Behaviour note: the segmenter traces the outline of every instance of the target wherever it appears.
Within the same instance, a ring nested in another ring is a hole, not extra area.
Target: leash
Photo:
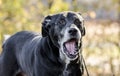
[[[82,40],[79,46],[79,49],[81,49],[80,53],[81,55],[81,60],[83,67],[84,68],[85,68],[87,75],[88,76],[89,76],[89,73],[86,65],[85,60],[82,54]]]
[[[81,55],[82,59],[85,70],[86,70],[87,76],[89,76],[89,74],[85,61],[82,54]]]

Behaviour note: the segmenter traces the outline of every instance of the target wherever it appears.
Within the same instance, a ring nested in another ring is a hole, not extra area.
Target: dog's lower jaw
[[[79,56],[78,57],[79,53],[78,55],[77,54],[75,58],[70,58],[64,53],[63,49],[61,49],[59,50],[60,58],[65,64],[69,64],[71,60],[72,61],[76,60]]]
[[[62,50],[58,51],[60,52],[60,58],[64,63],[68,64],[70,61],[70,59],[69,58],[64,55],[66,54],[63,54]]]
[[[79,64],[80,64],[80,59],[79,59],[79,56],[78,57],[76,57],[76,59],[72,60],[69,58],[68,57],[65,57],[65,55],[64,54],[61,54],[61,58],[64,63],[64,69],[62,73],[62,75],[59,76],[71,76],[72,75],[72,76],[82,76],[81,70],[80,70],[80,65]],[[76,69],[77,71],[74,70],[72,69]],[[79,71],[78,71],[79,70]]]

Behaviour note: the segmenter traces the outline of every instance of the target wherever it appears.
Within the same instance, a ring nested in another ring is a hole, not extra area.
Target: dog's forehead
[[[76,19],[77,18],[81,20],[79,21],[83,21],[84,20],[82,16],[80,16],[82,15],[76,12],[64,12],[63,11],[62,16],[68,19]]]

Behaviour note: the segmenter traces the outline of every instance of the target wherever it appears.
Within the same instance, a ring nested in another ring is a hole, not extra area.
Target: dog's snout
[[[76,35],[77,31],[78,30],[74,28],[70,28],[70,30],[68,31],[70,35]]]

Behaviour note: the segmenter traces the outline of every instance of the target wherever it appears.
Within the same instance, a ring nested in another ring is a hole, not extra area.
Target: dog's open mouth
[[[78,54],[78,40],[76,39],[71,39],[67,41],[64,43],[64,51],[69,58],[75,58]]]

